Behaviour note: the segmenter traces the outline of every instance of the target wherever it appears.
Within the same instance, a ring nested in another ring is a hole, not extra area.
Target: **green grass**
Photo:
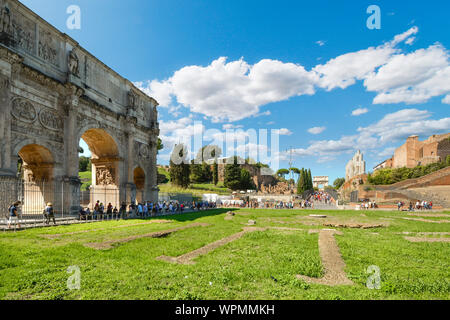
[[[87,171],[85,172],[79,172],[79,177],[82,181],[81,191],[82,190],[87,190],[87,189],[92,183],[92,173],[91,171]]]
[[[159,185],[160,192],[167,193],[192,193],[194,197],[199,197],[201,200],[203,193],[212,193],[222,195],[230,195],[232,191],[220,185],[215,186],[214,184],[194,184],[190,185],[190,187],[185,189],[177,186],[172,185],[171,183],[166,183],[168,184],[163,184]]]
[[[172,223],[143,225],[141,220],[116,221],[88,224],[54,227],[16,232],[0,232],[0,299],[446,299],[450,299],[450,243],[410,243],[398,232],[450,232],[448,223],[437,224],[406,220],[396,218],[405,213],[391,212],[364,212],[368,217],[361,216],[361,212],[351,211],[325,212],[293,210],[235,210],[238,214],[231,220],[224,220],[226,209],[164,217]],[[156,260],[159,255],[178,256],[240,231],[250,218],[256,220],[258,227],[275,226],[315,229],[320,227],[300,224],[296,217],[312,214],[324,213],[341,219],[375,223],[388,222],[389,227],[366,230],[352,229],[340,229],[344,233],[336,238],[345,263],[347,276],[356,284],[352,286],[327,287],[323,285],[309,284],[295,278],[296,273],[319,278],[323,273],[318,247],[318,235],[305,232],[272,230],[249,233],[239,239],[195,259],[196,265],[178,265]],[[119,245],[110,250],[100,251],[85,247],[84,243],[118,239],[186,225],[195,222],[209,223],[208,227],[197,227],[177,232],[163,238],[143,238]],[[367,269],[372,264],[381,268],[381,290],[370,290],[366,287]],[[78,266],[81,271],[81,289],[72,291],[66,288],[69,275],[66,270],[70,266]],[[44,234],[58,234],[86,230],[91,232],[64,235],[56,239],[44,238]],[[136,224],[131,227],[117,229],[113,226]],[[387,217],[394,220],[381,220]]]

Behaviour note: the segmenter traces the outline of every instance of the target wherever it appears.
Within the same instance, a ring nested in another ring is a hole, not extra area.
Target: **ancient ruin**
[[[323,190],[325,187],[329,186],[329,177],[327,176],[316,176],[314,177],[313,178],[313,187],[316,188]]]
[[[81,138],[87,143],[92,154],[92,193],[100,194],[108,189],[108,196],[98,199],[106,203],[113,202],[116,206],[120,201],[133,202],[141,189],[140,196],[152,201],[157,200],[158,195],[156,165],[157,141],[159,130],[157,119],[157,102],[134,86],[131,82],[119,75],[83,48],[73,39],[56,29],[16,0],[0,1],[0,182],[9,183],[22,179],[27,183],[36,183],[41,194],[38,206],[50,201],[59,209],[68,208],[72,212],[77,211],[80,203],[80,180],[78,176],[78,148]],[[20,199],[29,205],[22,187],[8,189],[12,196],[4,202]],[[57,192],[64,192],[64,197],[54,197]],[[18,162],[22,172],[18,177]]]
[[[351,160],[347,163],[346,168],[346,175],[345,180],[347,181],[356,176],[363,174],[365,174],[366,168],[366,164],[363,158],[363,155],[360,150],[358,150]]]
[[[419,141],[419,137],[415,135],[408,137],[405,144],[396,149],[392,158],[386,160],[374,167],[374,171],[385,168],[403,168],[401,167],[413,168],[420,165],[426,165],[437,162],[446,161],[446,157],[450,155],[450,133],[439,135],[434,135],[423,141]]]

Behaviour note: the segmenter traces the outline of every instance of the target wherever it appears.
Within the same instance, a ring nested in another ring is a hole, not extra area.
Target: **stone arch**
[[[145,189],[146,185],[146,174],[142,166],[136,166],[133,171],[133,183],[135,184],[136,188],[136,201],[141,203],[148,200],[149,199],[146,199]]]
[[[22,159],[21,177],[23,182],[22,187],[18,195],[23,204],[23,213],[28,214],[39,214],[43,209],[46,203],[50,202],[55,203],[55,171],[55,163],[52,151],[40,144],[34,143],[27,143],[33,141],[23,141],[16,146],[14,150],[18,150],[16,155]],[[62,206],[58,202],[58,209]]]
[[[26,182],[45,181],[51,181],[54,177],[53,168],[54,170],[54,158],[50,150],[43,146],[38,144],[27,144],[19,150],[18,155],[22,159],[23,163],[24,174],[23,178]]]
[[[134,170],[133,171],[133,175],[134,181],[133,181],[136,186],[137,190],[142,190],[145,188],[146,180],[146,173],[143,167],[141,166],[135,166]]]
[[[37,139],[31,138],[25,138],[27,139],[23,139],[16,143],[13,147],[12,154],[15,156],[19,157],[19,153],[25,146],[32,145],[37,145],[42,147],[46,149],[50,152],[52,156],[52,160],[54,165],[58,164],[58,165],[62,162],[63,154],[63,150],[58,150],[58,148],[43,141],[38,141]]]
[[[89,126],[87,126],[85,131],[81,131],[78,142],[82,139],[86,142],[91,152],[92,172],[92,184],[89,191],[89,206],[92,207],[98,200],[106,206],[109,203],[118,208],[120,201],[120,181],[122,175],[121,164],[122,161],[120,156],[122,148],[120,148],[119,144],[115,138],[107,129]]]
[[[96,122],[89,122],[78,129],[78,135],[76,138],[78,143],[79,142],[87,132],[92,130],[94,131],[101,132],[104,134],[108,135],[111,140],[109,141],[113,141],[115,145],[117,148],[117,156],[121,158],[125,155],[123,153],[125,149],[124,147],[123,149],[122,141],[121,137],[114,131],[101,125],[100,123]]]

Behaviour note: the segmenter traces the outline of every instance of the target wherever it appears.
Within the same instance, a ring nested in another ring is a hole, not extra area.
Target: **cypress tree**
[[[313,182],[312,178],[311,169],[308,169],[308,190],[313,190]]]
[[[213,165],[213,181],[214,185],[217,185],[219,181],[217,180],[219,180],[218,173],[218,169],[217,158]]]
[[[305,188],[305,170],[302,168],[300,172],[300,174],[297,186],[297,194],[303,194],[304,190],[305,192],[304,186]]]

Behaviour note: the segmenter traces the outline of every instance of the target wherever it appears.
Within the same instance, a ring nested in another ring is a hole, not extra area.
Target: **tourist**
[[[125,202],[123,202],[122,201],[121,206],[119,210],[119,217],[123,217],[122,218],[125,216],[126,212],[126,208],[127,206]]]
[[[54,215],[54,211],[52,203],[49,202],[45,208],[44,210],[46,219],[46,224],[48,225],[50,224],[50,220],[53,220],[54,225],[56,225],[55,217]]]
[[[85,210],[86,215],[86,219],[87,221],[90,217],[92,221],[92,214],[89,207],[88,206]]]
[[[21,228],[20,222],[18,218],[18,207],[19,207],[21,203],[20,201],[16,201],[10,206],[8,210],[9,212],[8,229],[10,229],[11,225],[11,224],[13,221],[17,221],[18,228]]]
[[[112,215],[113,211],[113,207],[111,203],[109,203],[107,207],[107,215],[113,216]]]

